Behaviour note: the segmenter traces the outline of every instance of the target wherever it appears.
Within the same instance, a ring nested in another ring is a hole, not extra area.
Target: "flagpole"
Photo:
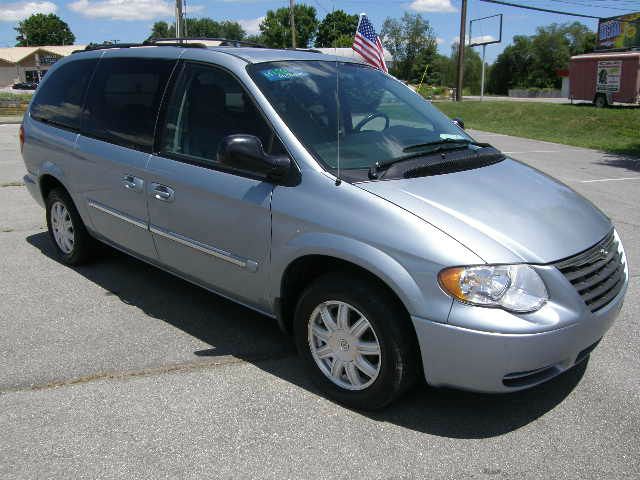
[[[429,64],[427,63],[424,70],[422,75],[417,89],[416,92],[419,93],[425,77]]]

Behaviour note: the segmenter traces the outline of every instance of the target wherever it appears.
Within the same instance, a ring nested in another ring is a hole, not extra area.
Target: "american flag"
[[[382,44],[371,23],[365,14],[362,14],[357,29],[352,47],[353,50],[363,57],[364,60],[369,64],[387,73],[388,71],[384,58],[384,53]]]

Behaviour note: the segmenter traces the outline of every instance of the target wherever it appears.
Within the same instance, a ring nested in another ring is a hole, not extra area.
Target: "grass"
[[[26,101],[26,102],[30,101],[31,97],[32,97],[33,93],[22,93],[4,92],[0,92],[0,100],[11,100]]]
[[[462,102],[439,102],[433,104],[449,117],[459,117],[464,120],[466,128],[505,134],[593,149],[619,154],[625,154],[640,157],[640,107],[617,107],[598,109],[589,104],[574,105],[526,102],[472,101]]]
[[[18,93],[18,94],[11,92],[0,92],[0,116],[22,116],[25,111],[32,96],[32,93]],[[11,105],[7,105],[10,101]],[[16,101],[18,104],[14,105]]]

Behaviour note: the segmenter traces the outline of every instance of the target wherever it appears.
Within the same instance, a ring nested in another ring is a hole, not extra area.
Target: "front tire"
[[[49,234],[58,258],[67,265],[77,265],[87,262],[92,256],[95,246],[95,241],[89,234],[72,200],[67,192],[59,187],[49,193],[46,199],[46,217]]]
[[[299,299],[294,318],[294,333],[297,347],[312,381],[329,397],[349,407],[365,410],[374,410],[386,406],[414,384],[419,371],[418,351],[413,330],[406,312],[398,302],[384,287],[364,276],[342,271],[322,276],[306,289]]]

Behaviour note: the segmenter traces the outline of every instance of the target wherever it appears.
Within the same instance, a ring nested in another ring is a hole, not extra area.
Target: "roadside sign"
[[[614,61],[599,61],[597,64],[596,92],[613,93],[620,91],[620,82],[622,66],[622,61],[618,60]]]
[[[598,30],[597,49],[601,50],[608,49],[629,49],[635,47],[640,47],[640,12],[638,12],[599,20]]]

